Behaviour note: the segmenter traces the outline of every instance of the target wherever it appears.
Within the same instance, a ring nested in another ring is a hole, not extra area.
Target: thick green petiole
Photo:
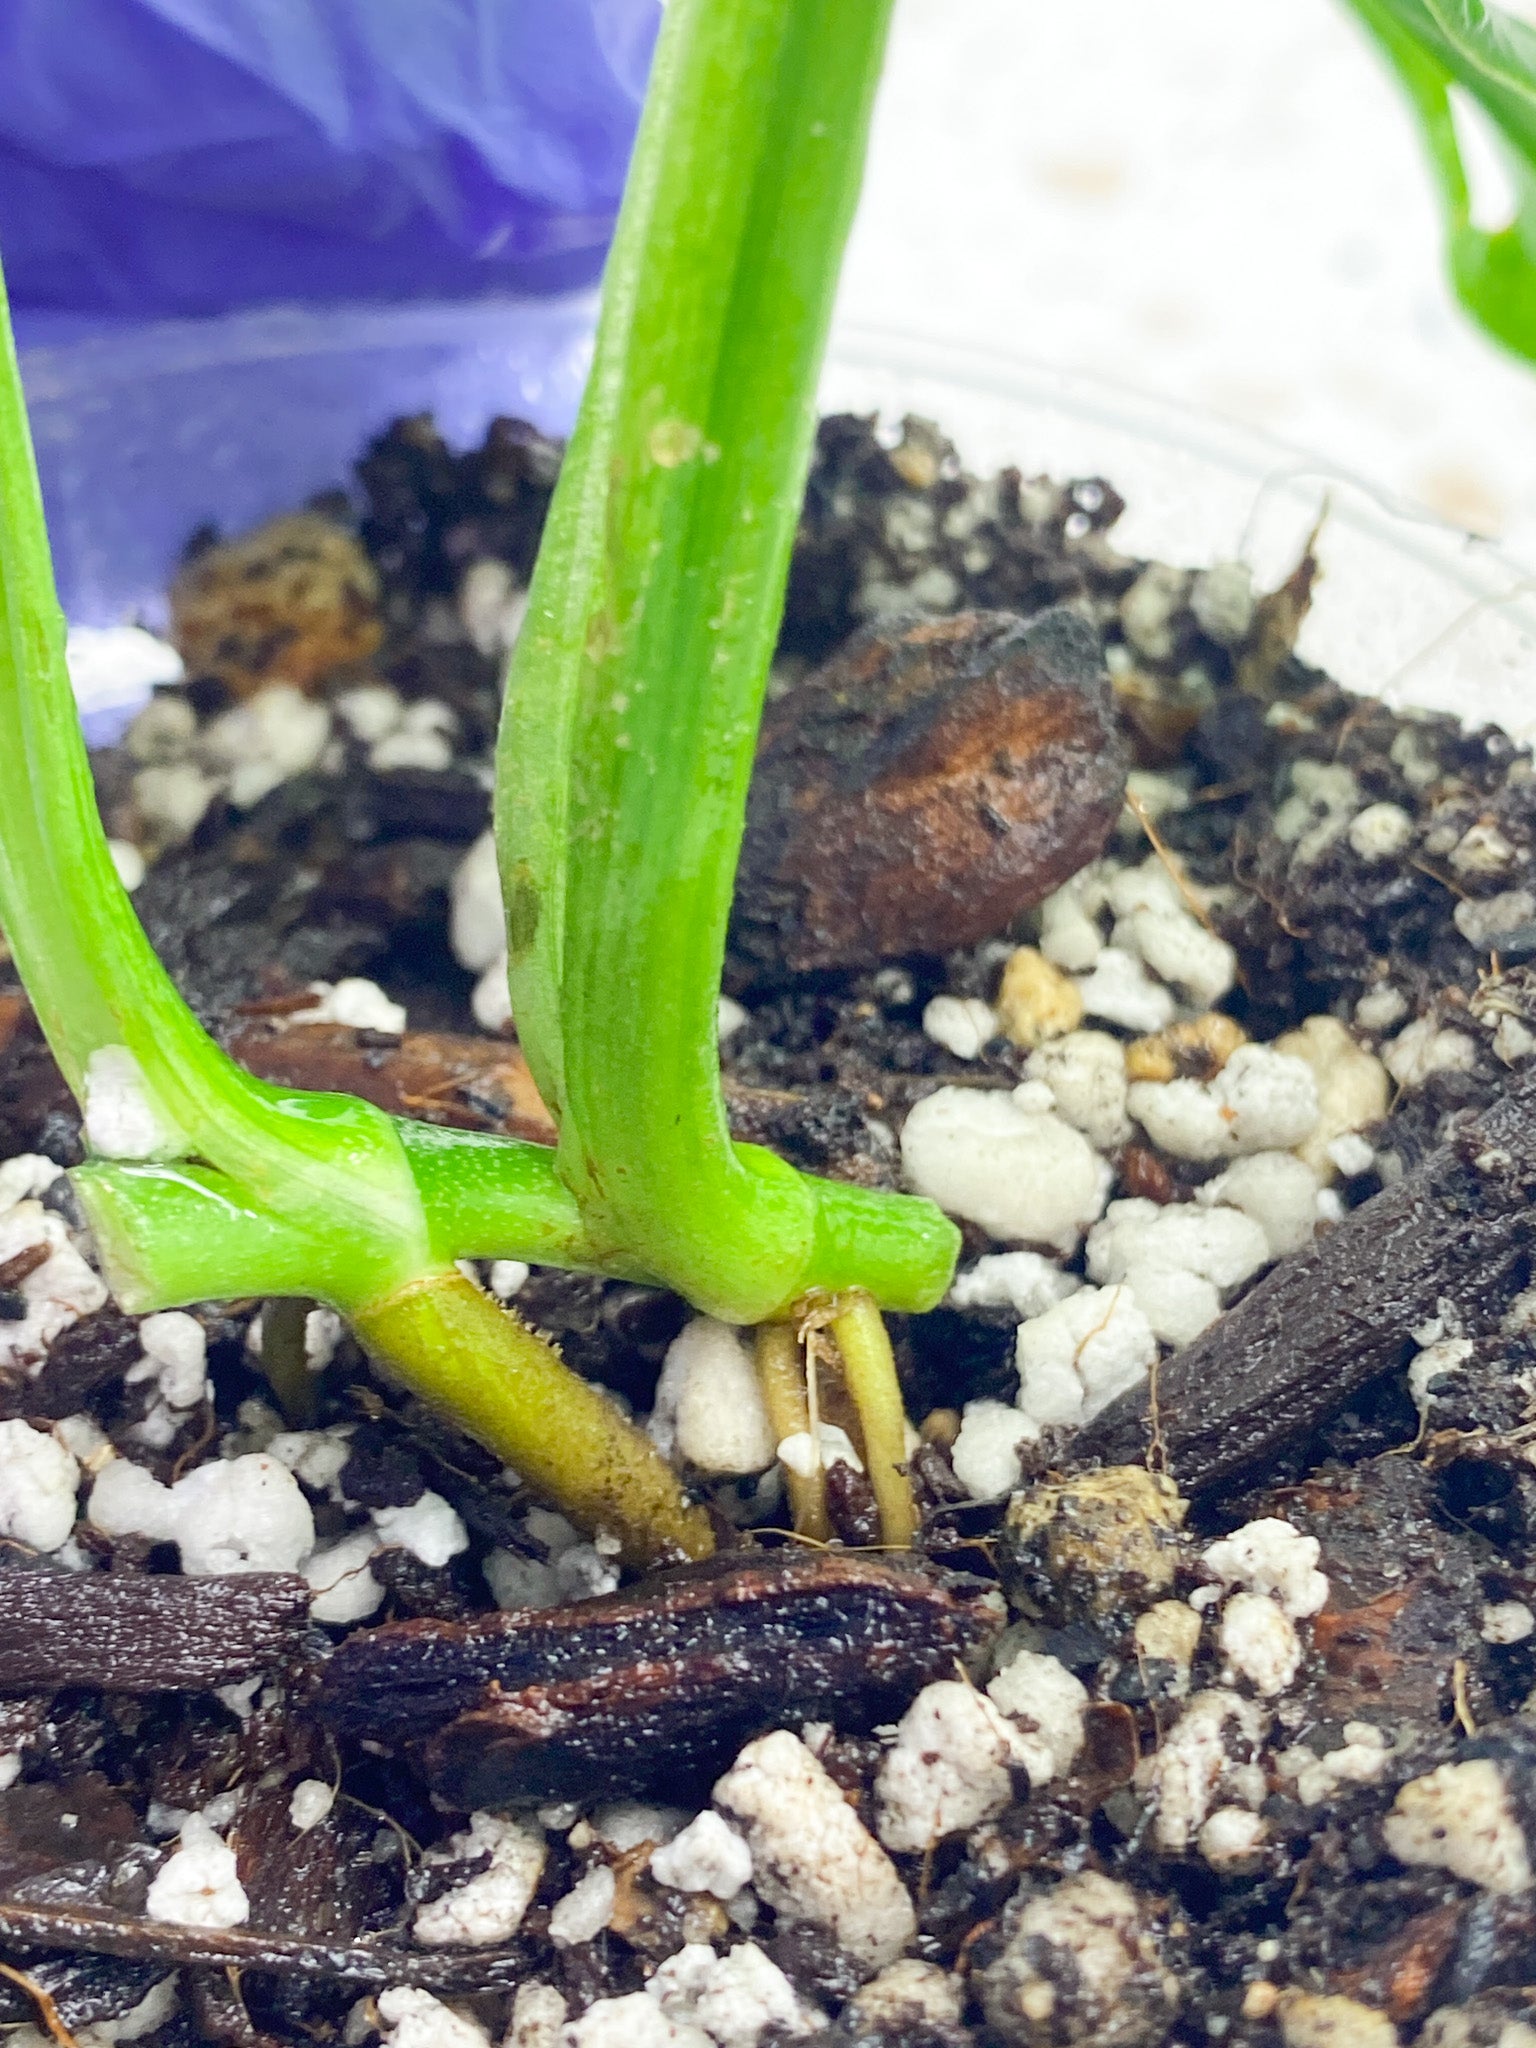
[[[755,1324],[812,1288],[862,1284],[889,1306],[931,1307],[947,1285],[959,1238],[929,1204],[816,1185],[772,1155],[731,1142],[720,1093],[715,1017],[729,906],[761,705],[810,452],[815,388],[842,247],[856,197],[891,0],[673,0],[665,18],[617,235],[608,262],[594,367],[555,496],[511,675],[500,743],[498,825],[514,1011],[536,1081],[559,1126],[559,1171],[605,1264],[636,1263],[723,1319]]]
[[[116,875],[103,833],[64,658],[64,638],[4,292],[0,286],[0,921],[58,1063],[81,1101],[94,1158],[76,1177],[118,1298],[133,1311],[244,1294],[321,1299],[344,1312],[387,1369],[472,1430],[590,1530],[612,1529],[630,1559],[708,1552],[711,1532],[649,1440],[542,1342],[454,1271],[452,1259],[481,1252],[589,1264],[592,1252],[572,1200],[537,1147],[485,1151],[450,1135],[399,1124],[365,1101],[274,1088],[242,1072],[201,1029],[156,958]]]

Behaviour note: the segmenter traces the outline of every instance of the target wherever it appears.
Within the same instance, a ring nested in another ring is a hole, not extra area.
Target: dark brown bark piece
[[[1536,1234],[1536,1082],[1526,1081],[1467,1124],[1409,1175],[1351,1213],[1338,1226],[1285,1260],[1201,1337],[1163,1365],[1156,1380],[1157,1420],[1169,1472],[1187,1498],[1208,1495],[1257,1475],[1279,1450],[1322,1426],[1374,1377],[1407,1362],[1416,1349],[1410,1331],[1437,1313],[1441,1298],[1483,1310],[1515,1287]],[[1144,1460],[1152,1437],[1148,1387],[1123,1395],[1073,1440],[1073,1459],[1121,1466]]]
[[[353,1634],[341,1644],[322,1675],[319,1710],[346,1731],[397,1742],[439,1733],[426,1751],[434,1789],[465,1808],[533,1794],[631,1790],[705,1780],[752,1733],[795,1718],[833,1718],[841,1726],[871,1726],[896,1716],[922,1686],[975,1654],[1001,1626],[1001,1602],[982,1582],[955,1574],[850,1555],[783,1551],[721,1559],[654,1578],[624,1592],[555,1609],[485,1617],[465,1623],[407,1622]]]
[[[266,1668],[292,1650],[308,1618],[308,1587],[294,1574],[256,1573],[209,1577],[12,1570],[0,1575],[0,1691],[22,1691],[43,1686],[83,1686],[109,1691],[195,1690],[229,1683]]]
[[[795,971],[871,965],[888,956],[946,952],[996,934],[1098,855],[1120,812],[1127,765],[1097,636],[1077,613],[1059,606],[1024,622],[1008,612],[977,612],[883,623],[860,632],[824,667],[768,708],[752,783],[732,928],[733,946],[759,966]]]

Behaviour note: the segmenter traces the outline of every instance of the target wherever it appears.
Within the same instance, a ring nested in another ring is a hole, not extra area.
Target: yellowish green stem
[[[875,1300],[863,1289],[851,1289],[838,1296],[829,1323],[843,1360],[845,1383],[859,1418],[866,1466],[878,1506],[883,1543],[895,1547],[909,1547],[919,1524],[908,1473],[905,1412],[888,1331]]]
[[[761,1324],[755,1336],[755,1368],[775,1442],[800,1433],[811,1434],[806,1384],[796,1332],[792,1324]],[[825,1476],[818,1458],[809,1476],[784,1468],[794,1528],[798,1534],[816,1541],[827,1541],[832,1533],[827,1510]]]
[[[715,1544],[706,1512],[682,1499],[675,1475],[655,1447],[600,1390],[573,1374],[550,1346],[454,1268],[426,1274],[382,1300],[352,1311],[351,1320],[360,1340],[406,1385],[514,1467],[527,1484],[588,1531],[606,1531],[619,1540],[624,1561],[636,1565],[708,1557]]]
[[[277,1398],[285,1419],[294,1430],[313,1427],[317,1406],[315,1376],[309,1371],[306,1353],[306,1329],[308,1313],[317,1305],[306,1297],[280,1297],[269,1299],[262,1310],[260,1356],[262,1369]]]

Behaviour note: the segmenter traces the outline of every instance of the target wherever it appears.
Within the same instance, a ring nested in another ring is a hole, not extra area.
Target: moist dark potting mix
[[[1194,573],[1118,553],[1111,484],[967,475],[933,427],[831,418],[820,431],[747,826],[719,1028],[734,1130],[821,1174],[928,1194],[964,1226],[965,1255],[944,1305],[894,1323],[923,1528],[912,1553],[881,1552],[854,1412],[827,1356],[809,1429],[777,1442],[742,1334],[655,1290],[497,1261],[474,1275],[645,1424],[717,1521],[716,1560],[636,1580],[480,1449],[377,1376],[331,1312],[311,1302],[241,1300],[130,1319],[108,1300],[63,1169],[80,1158],[79,1120],[8,966],[0,974],[0,2010],[8,2048],[145,2041],[309,2048],[765,2048],[775,2043],[1278,2048],[1532,2048],[1536,2034],[1536,1284],[1536,776],[1506,735],[1353,697],[1294,654],[1316,564],[1263,594],[1235,562]],[[95,769],[119,864],[154,943],[204,1021],[257,1074],[471,1129],[553,1138],[509,1019],[488,794],[500,664],[516,633],[560,450],[511,421],[460,457],[417,419],[378,440],[360,465],[362,519],[338,496],[244,539],[196,538],[171,596],[186,682],[161,691]],[[831,1544],[790,1537],[787,1481],[824,1484]]]

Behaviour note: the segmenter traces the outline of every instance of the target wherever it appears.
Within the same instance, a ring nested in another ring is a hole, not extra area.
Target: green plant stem
[[[894,1547],[907,1547],[919,1526],[907,1467],[906,1418],[888,1332],[878,1307],[866,1290],[852,1289],[837,1300],[829,1324],[843,1361],[845,1382],[859,1419],[867,1469],[878,1507],[883,1542]]]
[[[636,1432],[605,1393],[569,1372],[550,1348],[461,1274],[450,1270],[428,1275],[352,1317],[358,1335],[412,1391],[449,1414],[508,1463],[541,1495],[558,1501],[581,1527],[618,1533],[627,1563],[647,1563],[659,1557],[705,1557],[714,1549],[711,1525],[703,1509],[685,1506],[670,1468],[653,1450],[650,1459],[636,1457]]]
[[[266,1300],[261,1313],[260,1363],[263,1373],[276,1396],[283,1416],[293,1430],[313,1428],[318,1406],[315,1379],[308,1366],[306,1339],[307,1315],[316,1304],[307,1297],[277,1297]]]
[[[559,1171],[604,1262],[635,1261],[710,1313],[755,1324],[813,1286],[859,1281],[888,1301],[930,1307],[946,1287],[959,1239],[930,1206],[894,1196],[851,1203],[759,1149],[731,1143],[720,1091],[715,1014],[729,905],[761,705],[811,447],[816,383],[840,255],[856,196],[891,0],[672,0],[661,35],[616,239],[608,260],[593,372],[558,484],[510,677],[500,750],[497,816],[514,1010],[536,1081],[559,1126]]]
[[[798,1434],[810,1435],[810,1420],[804,1369],[794,1325],[787,1323],[761,1324],[756,1333],[754,1360],[756,1377],[776,1443]],[[808,1475],[783,1467],[794,1532],[811,1540],[826,1542],[832,1533],[827,1511],[825,1476],[818,1454]]]
[[[449,1135],[420,1133],[356,1098],[279,1089],[248,1076],[202,1030],[158,961],[115,873],[101,823],[64,657],[64,636],[4,290],[0,282],[0,922],[60,1068],[83,1105],[87,1140],[98,1152],[108,1135],[122,1158],[92,1160],[76,1177],[113,1289],[129,1311],[245,1294],[322,1299],[345,1314],[387,1367],[485,1441],[589,1530],[613,1526],[630,1558],[703,1554],[711,1534],[653,1445],[543,1343],[477,1291],[450,1263],[488,1239],[498,1253],[583,1263],[589,1249],[572,1201],[536,1147],[501,1151],[488,1189],[482,1150],[460,1148],[473,1163],[456,1188]],[[494,1197],[461,1242],[450,1241],[473,1193]]]
[[[1439,196],[1451,282],[1461,303],[1495,340],[1528,360],[1536,362],[1536,27],[1477,0],[1345,0],[1397,77],[1418,125]],[[1473,221],[1471,193],[1452,111],[1452,89],[1464,91],[1490,121],[1503,150],[1515,190],[1515,217],[1500,229],[1483,229]]]

